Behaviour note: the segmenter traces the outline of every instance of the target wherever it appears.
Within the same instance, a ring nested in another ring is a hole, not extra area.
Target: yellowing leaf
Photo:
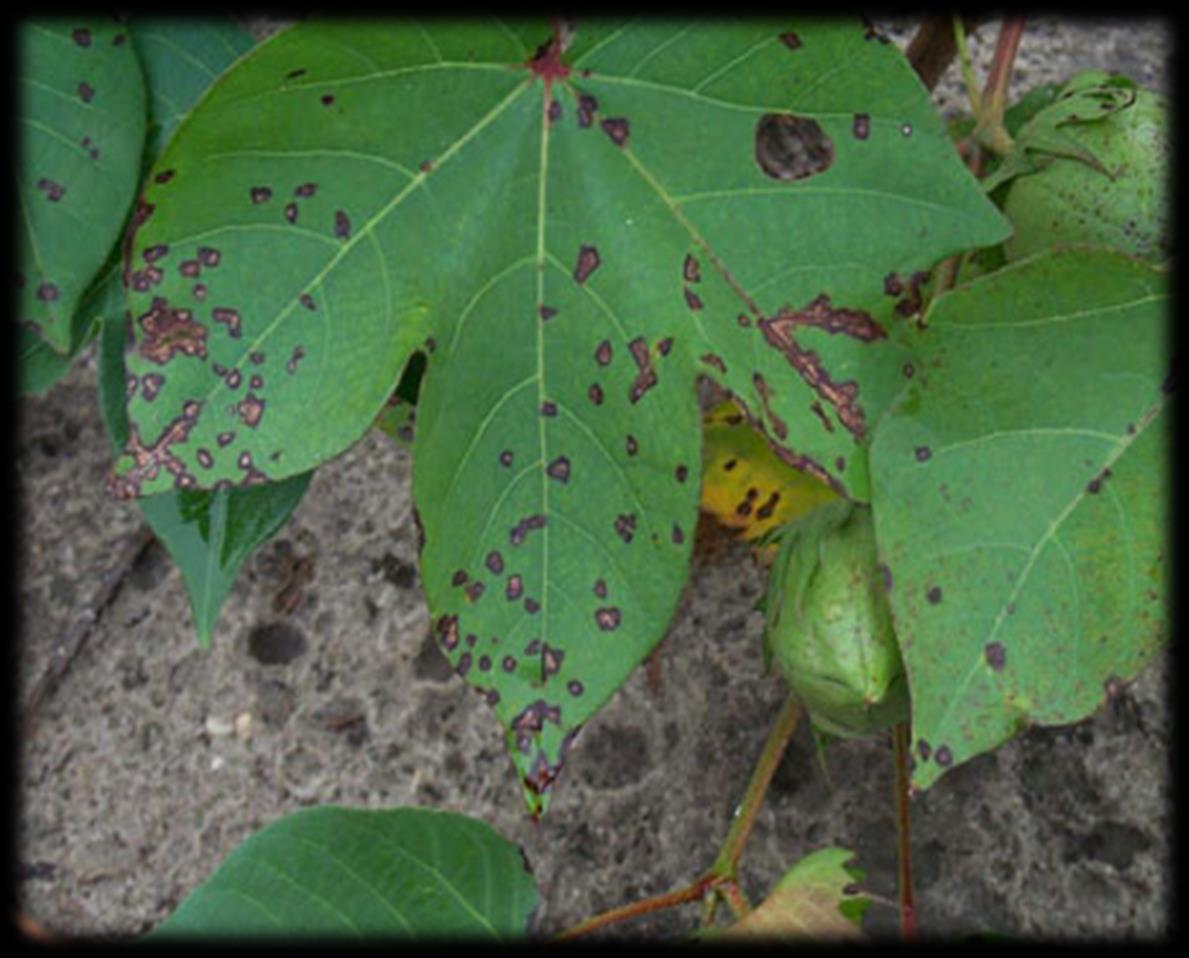
[[[806,937],[817,939],[836,939],[859,940],[863,939],[856,922],[869,901],[855,890],[855,876],[844,865],[854,854],[843,848],[828,848],[809,854],[790,869],[762,904],[716,938],[773,938]]]
[[[703,422],[703,476],[700,509],[747,541],[757,539],[775,527],[796,520],[817,506],[839,497],[828,485],[787,464],[772,451],[765,440],[749,423],[738,406],[730,399],[706,412]]]

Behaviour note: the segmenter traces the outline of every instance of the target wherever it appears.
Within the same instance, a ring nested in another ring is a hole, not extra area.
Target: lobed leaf
[[[537,887],[522,852],[483,822],[459,814],[411,808],[371,810],[324,806],[299,810],[253,834],[148,937],[160,940],[227,937],[445,938],[504,939],[524,937],[537,900]]]
[[[912,693],[915,788],[929,787],[944,771],[1002,743],[1030,723],[1065,724],[1085,718],[1150,660],[1167,634],[1168,393],[1172,385],[1166,335],[1167,275],[1119,253],[1087,249],[1040,254],[937,299],[915,341],[920,371],[875,434],[871,452],[877,542],[890,585],[890,603]]]
[[[914,309],[914,275],[953,250],[1002,241],[1008,227],[958,160],[926,93],[899,52],[857,23],[768,21],[678,23],[650,21],[559,28],[487,22],[306,22],[260,45],[217,83],[165,152],[143,197],[129,259],[134,342],[128,358],[132,432],[112,485],[120,496],[276,480],[311,469],[351,445],[376,419],[412,351],[428,356],[417,409],[414,493],[424,537],[422,576],[441,646],[503,722],[531,809],[539,815],[574,734],[661,637],[685,579],[697,514],[700,436],[695,380],[706,374],[728,387],[785,460],[861,500],[869,496],[865,447],[868,430],[900,388],[904,353],[886,326]]]

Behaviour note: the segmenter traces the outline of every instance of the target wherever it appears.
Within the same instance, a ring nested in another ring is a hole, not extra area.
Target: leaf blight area
[[[576,33],[568,76],[559,58],[542,77],[522,26],[307,23],[265,44],[222,79],[165,153],[147,199],[154,212],[136,234],[131,259],[160,256],[165,278],[131,298],[136,319],[128,369],[137,379],[128,408],[141,437],[131,450],[140,493],[188,475],[203,484],[274,479],[318,464],[353,443],[382,407],[412,348],[427,354],[414,446],[414,495],[424,539],[421,574],[439,641],[454,665],[489,701],[504,725],[530,808],[539,815],[573,736],[662,636],[685,580],[696,518],[701,435],[694,381],[707,374],[729,387],[789,455],[810,457],[852,494],[864,497],[864,436],[843,408],[862,402],[872,417],[900,386],[900,364],[889,340],[868,333],[893,311],[884,276],[910,274],[952,251],[1001,240],[1005,225],[955,157],[910,68],[855,24],[805,23],[792,49],[786,23],[594,25],[593,38]],[[775,183],[755,164],[755,127],[761,116],[790,108],[811,113],[836,141],[831,169],[797,183]],[[836,88],[815,82],[845,60],[852,79]],[[854,136],[856,114],[867,115],[865,139]]]

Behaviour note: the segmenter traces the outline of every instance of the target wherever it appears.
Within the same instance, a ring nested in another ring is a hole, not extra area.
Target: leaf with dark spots
[[[1167,633],[1169,482],[1168,398],[1158,388],[1167,365],[1167,274],[1120,254],[1086,248],[1040,254],[941,296],[930,306],[925,327],[914,332],[915,353],[929,375],[905,384],[904,400],[883,417],[872,442],[873,510],[881,560],[896,571],[896,586],[888,596],[903,655],[913,695],[913,738],[944,744],[912,772],[915,786],[926,789],[947,769],[1001,744],[1031,724],[1060,725],[1081,721],[1101,705],[1107,676],[1133,677],[1155,654]],[[1161,599],[1152,615],[1136,614],[1148,589]],[[1009,359],[988,365],[988,354]]]
[[[112,45],[113,24],[85,19],[85,26],[59,19],[31,20],[18,24],[13,62],[18,65],[16,158],[12,191],[16,213],[16,270],[28,279],[17,291],[15,310],[37,342],[60,357],[74,356],[93,331],[92,317],[78,311],[107,262],[135,198],[145,133],[145,84],[133,50]],[[86,152],[98,154],[93,140],[103,143],[103,163],[79,164],[81,142]]]
[[[625,118],[609,118],[601,121],[600,126],[616,146],[622,147],[626,145],[629,135],[629,121]]]
[[[830,137],[816,120],[808,117],[770,113],[761,117],[757,124],[755,136],[755,154],[757,164],[766,175],[778,180],[797,181],[815,176],[829,169],[834,161],[834,145]]]
[[[866,45],[853,23],[748,21],[691,26],[678,46],[669,42],[682,25],[644,19],[620,29],[603,21],[580,22],[565,48],[548,24],[364,23],[309,19],[256,48],[216,82],[150,172],[144,200],[156,208],[130,243],[134,261],[156,243],[172,248],[161,283],[129,294],[135,316],[144,314],[153,295],[192,306],[194,280],[170,266],[193,258],[202,266],[210,359],[240,369],[247,350],[265,351],[266,412],[252,429],[224,407],[236,403],[206,363],[175,364],[153,404],[133,395],[127,407],[142,436],[156,438],[182,397],[219,395],[173,452],[203,486],[243,481],[242,452],[278,480],[340,455],[376,421],[412,351],[437,343],[417,401],[412,495],[426,535],[420,570],[431,615],[455,617],[441,639],[455,669],[470,650],[467,683],[491,693],[530,806],[539,813],[559,781],[567,736],[598,709],[662,636],[686,578],[698,507],[700,447],[696,378],[709,373],[760,413],[753,373],[769,384],[766,429],[786,431],[782,454],[810,466],[846,457],[846,493],[866,496],[865,452],[844,428],[828,434],[807,407],[818,395],[756,329],[757,321],[829,296],[830,308],[866,312],[882,326],[891,315],[879,278],[890,269],[907,276],[962,248],[999,242],[1006,228],[948,144],[928,97],[896,50]],[[818,327],[798,326],[797,343],[873,422],[903,385],[899,347]],[[812,181],[775,182],[755,164],[754,130],[774,104],[816,123],[833,145],[833,164]],[[863,111],[876,123],[911,121],[917,132],[897,156],[874,158],[849,134],[852,114]],[[502,649],[485,671],[465,635],[547,646],[558,665],[542,687],[539,659],[505,670]],[[477,603],[450,582],[459,568],[474,576],[494,550],[504,562]],[[843,62],[855,93],[814,94],[814,82]],[[252,206],[249,190],[263,184],[301,209],[296,225],[285,223],[281,201]],[[540,699],[559,717],[513,730],[513,720]],[[236,309],[241,336],[232,339],[210,309]],[[621,610],[613,633],[599,628],[597,608]],[[194,250],[197,242],[221,252],[218,270]],[[574,602],[600,580],[611,598]],[[794,55],[775,38],[789,29],[803,42]],[[879,262],[873,278],[837,263]],[[160,474],[138,487],[146,495],[168,487]],[[304,358],[291,375],[282,368],[300,344]],[[924,216],[940,221],[923,240],[915,231]],[[167,185],[152,182],[156,168],[179,171]],[[318,184],[312,198],[287,195],[303,183]],[[236,440],[221,450],[215,437],[234,429]],[[128,372],[150,371],[134,350]],[[198,465],[197,449],[212,451],[213,467]]]

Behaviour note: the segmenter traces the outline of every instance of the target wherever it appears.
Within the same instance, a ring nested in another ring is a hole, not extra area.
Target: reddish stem
[[[897,816],[898,870],[899,895],[902,937],[906,940],[915,940],[918,936],[915,901],[912,882],[908,762],[909,754],[909,727],[907,723],[898,723],[893,730],[895,778],[895,800]]]

